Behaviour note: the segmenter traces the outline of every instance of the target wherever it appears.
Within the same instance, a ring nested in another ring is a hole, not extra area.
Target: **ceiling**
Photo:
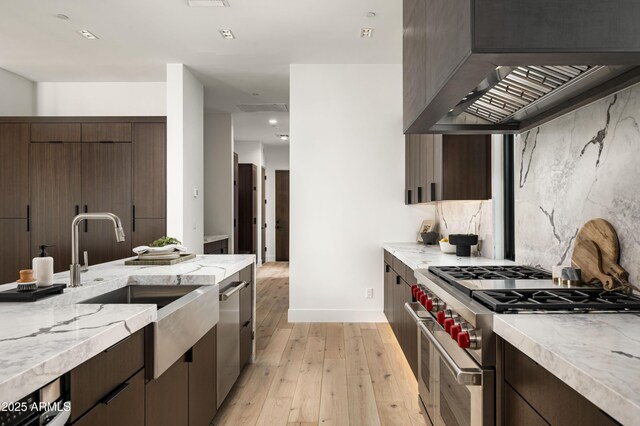
[[[239,112],[236,104],[289,103],[289,63],[401,63],[402,2],[398,0],[228,0],[230,8],[189,7],[186,0],[2,0],[0,4],[0,67],[35,81],[64,82],[95,81],[165,81],[166,63],[183,63],[192,69],[205,86],[205,106],[207,110],[234,113],[236,139],[280,143],[275,134],[288,134],[288,117],[280,113],[276,116],[281,122],[277,133],[266,121],[272,114]],[[87,40],[78,34],[77,30],[88,30],[98,36],[100,40]],[[360,38],[360,30],[364,27],[374,28],[373,38]],[[231,29],[236,38],[231,40],[222,39],[219,29]],[[58,19],[57,14],[68,15],[68,20]],[[367,12],[375,12],[376,17],[367,17]]]

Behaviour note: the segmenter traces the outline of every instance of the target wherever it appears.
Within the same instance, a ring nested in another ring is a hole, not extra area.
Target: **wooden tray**
[[[125,265],[130,266],[164,266],[173,265],[190,260],[196,258],[196,254],[181,254],[179,258],[175,259],[167,260],[149,260],[131,259],[125,261]]]
[[[18,291],[17,288],[12,289],[0,292],[0,302],[32,302],[40,299],[46,297],[58,294],[62,294],[67,285],[65,284],[52,284],[51,286],[45,287],[40,287],[34,290],[26,291]]]

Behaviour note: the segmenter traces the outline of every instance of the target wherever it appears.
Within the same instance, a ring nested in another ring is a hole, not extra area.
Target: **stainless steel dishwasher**
[[[219,300],[219,321],[217,327],[217,404],[219,408],[232,387],[238,378],[240,371],[240,301],[239,297],[240,291],[250,283],[239,280],[239,274],[235,274],[223,282],[220,287]]]

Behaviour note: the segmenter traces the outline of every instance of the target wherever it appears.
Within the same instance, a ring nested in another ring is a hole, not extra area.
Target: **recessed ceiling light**
[[[68,16],[64,14],[56,14],[55,17],[62,20],[69,20],[69,16]]]
[[[361,37],[366,38],[371,38],[373,34],[373,28],[362,28],[361,31]]]
[[[289,135],[279,135],[280,139],[284,141],[288,140],[289,139]]]
[[[77,32],[87,39],[91,40],[95,40],[99,38],[88,30],[80,30]]]
[[[220,33],[224,39],[235,39],[235,37],[231,30],[227,29],[226,29],[219,30]]]
[[[189,6],[194,7],[229,7],[228,1],[226,0],[188,0],[188,2]]]
[[[376,13],[374,12],[368,12],[366,15],[366,17],[371,18],[376,17]]]
[[[252,95],[257,97],[257,96],[261,95],[259,93],[255,92],[253,93],[252,94]]]
[[[275,125],[279,122],[275,119],[270,119],[269,122],[269,124],[274,125]]]

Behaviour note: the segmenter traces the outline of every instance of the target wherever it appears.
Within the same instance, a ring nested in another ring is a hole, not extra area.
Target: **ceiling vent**
[[[188,2],[189,6],[194,7],[229,7],[229,4],[227,0],[188,0]]]
[[[238,109],[243,112],[289,112],[288,105],[283,103],[279,104],[245,104],[237,105]]]

